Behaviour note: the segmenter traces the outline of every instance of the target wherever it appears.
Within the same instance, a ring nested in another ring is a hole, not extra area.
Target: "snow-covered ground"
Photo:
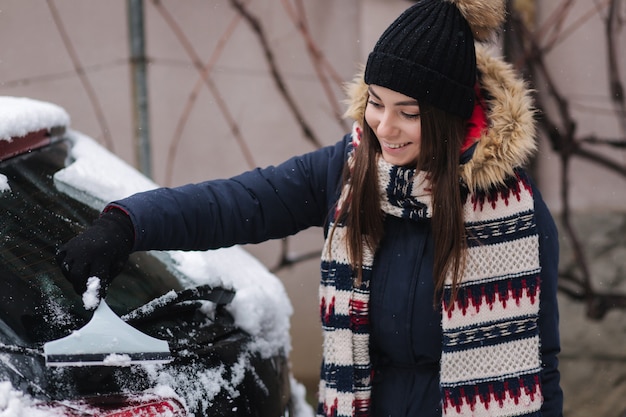
[[[255,342],[249,349],[266,357],[282,352],[288,355],[291,349],[289,332],[292,307],[282,283],[255,258],[241,248],[234,247],[204,252],[190,252],[174,251],[158,255],[170,257],[178,274],[192,280],[196,284],[219,285],[236,290],[236,295],[229,308],[238,326],[254,336]],[[55,175],[54,180],[58,189],[99,210],[108,202],[141,191],[156,188],[157,185],[120,159],[106,150],[89,137],[71,130],[66,134],[76,144],[72,149],[73,163]],[[70,119],[65,110],[53,104],[22,98],[0,97],[0,141],[22,136],[30,132],[53,126],[69,126]],[[187,372],[164,372],[159,365],[146,365],[146,369],[158,384],[153,393],[173,393],[172,385],[185,385],[187,393],[182,402],[194,400],[201,392],[216,392],[222,389],[234,390],[242,374],[232,369],[230,380],[224,380],[224,370],[219,369],[197,373],[193,380],[185,380]],[[0,417],[40,417],[42,411],[33,407],[33,400],[26,397],[5,382],[0,382]],[[303,386],[292,378],[291,384],[296,405],[296,415],[302,417],[313,416],[312,409],[305,403]],[[0,171],[0,192],[10,192],[10,182]],[[241,356],[239,366],[243,369],[246,365],[247,357]]]

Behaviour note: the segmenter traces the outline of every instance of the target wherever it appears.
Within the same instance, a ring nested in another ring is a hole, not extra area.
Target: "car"
[[[289,322],[292,308],[281,282],[255,258],[239,247],[202,252],[163,251],[140,252],[132,254],[124,270],[108,288],[106,302],[114,312],[135,329],[168,343],[172,359],[169,363],[116,363],[81,366],[76,365],[48,366],[43,349],[44,344],[73,334],[88,323],[94,314],[63,276],[54,259],[60,245],[79,233],[97,217],[107,202],[157,185],[89,137],[70,128],[70,117],[64,109],[52,103],[21,97],[0,97],[0,235],[2,240],[0,257],[0,414],[14,416],[153,416],[292,416],[307,408],[301,388],[290,372],[288,357],[290,347]],[[9,407],[19,407],[13,415]]]

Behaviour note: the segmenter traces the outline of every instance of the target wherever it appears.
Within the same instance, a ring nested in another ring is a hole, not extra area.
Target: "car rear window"
[[[0,173],[4,178],[4,185],[0,191],[0,210],[2,217],[0,224],[0,300],[1,306],[0,317],[26,344],[36,344],[66,335],[73,329],[86,323],[92,313],[85,310],[82,301],[62,275],[54,259],[59,246],[80,232],[99,215],[97,211],[73,199],[57,190],[53,183],[53,174],[66,166],[70,141],[63,140],[41,149],[1,162]],[[122,315],[173,289],[181,289],[179,281],[154,257],[146,253],[132,255],[127,267],[108,289],[107,302],[116,313]]]

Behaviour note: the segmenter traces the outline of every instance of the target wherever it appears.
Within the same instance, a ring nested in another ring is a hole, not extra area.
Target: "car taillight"
[[[173,398],[166,398],[154,396],[145,396],[129,397],[113,396],[111,397],[105,396],[103,397],[93,397],[87,398],[81,401],[68,401],[39,404],[39,408],[54,411],[53,416],[74,417],[186,417],[187,414],[182,404],[177,400]]]
[[[124,409],[105,412],[101,414],[94,415],[94,417],[175,417],[184,417],[186,414],[182,406],[177,401],[171,400],[166,400],[160,399],[138,404],[132,405]]]

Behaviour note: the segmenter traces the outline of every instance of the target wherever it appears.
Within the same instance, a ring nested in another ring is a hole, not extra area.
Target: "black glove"
[[[134,242],[134,228],[128,215],[117,209],[110,209],[93,222],[92,226],[63,245],[55,257],[65,276],[72,284],[76,292],[81,295],[87,290],[87,279],[94,276],[100,278],[100,297],[104,297],[108,285],[122,270],[132,250]]]

